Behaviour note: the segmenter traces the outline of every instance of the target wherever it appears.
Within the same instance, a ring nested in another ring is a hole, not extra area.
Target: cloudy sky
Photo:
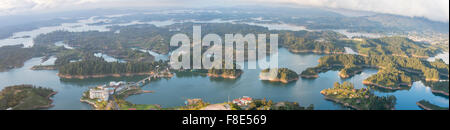
[[[325,8],[357,10],[401,15],[408,16],[416,16],[429,18],[431,20],[447,22],[449,21],[449,0],[0,0],[0,15],[11,15],[31,13],[42,12],[48,12],[85,9],[100,8],[134,7],[190,7],[197,8],[215,6],[225,6],[225,7],[241,5],[276,5],[305,6],[309,6]]]

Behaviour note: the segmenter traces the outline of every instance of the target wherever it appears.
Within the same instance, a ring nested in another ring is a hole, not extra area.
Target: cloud
[[[339,9],[348,9],[353,10],[368,11],[380,13],[394,14],[407,16],[414,17],[412,16],[425,17],[431,19],[431,20],[449,22],[449,0],[280,0],[283,2],[292,3],[300,5],[307,5],[311,6],[332,8]],[[254,0],[257,1],[267,1],[265,0]]]
[[[36,11],[43,11],[55,9],[61,9],[67,7],[74,6],[78,6],[90,3],[100,2],[105,0],[1,0],[0,3],[0,14],[4,15],[22,13],[26,13]]]
[[[9,15],[33,12],[42,12],[79,9],[98,8],[127,7],[132,7],[136,6],[141,7],[164,7],[169,6],[192,7],[223,6],[248,5],[257,5],[261,4],[266,5],[280,5],[311,6],[327,8],[357,10],[401,15],[414,17],[413,16],[425,17],[432,20],[447,22],[449,21],[449,0],[0,0],[0,15]]]

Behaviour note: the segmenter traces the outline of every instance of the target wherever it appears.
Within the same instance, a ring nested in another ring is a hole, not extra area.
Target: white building
[[[89,92],[89,98],[94,99],[100,99],[104,101],[107,101],[109,98],[109,94],[110,94],[108,89],[91,89]]]
[[[123,85],[127,84],[126,83],[122,81],[118,82],[110,82],[109,84],[98,86],[89,90],[89,98],[92,99],[97,99],[101,100],[106,101],[109,99],[109,96],[114,94],[116,90],[117,91],[120,91],[124,89],[125,89]]]

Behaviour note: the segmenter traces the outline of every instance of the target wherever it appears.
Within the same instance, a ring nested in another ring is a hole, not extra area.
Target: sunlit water
[[[415,104],[419,101],[424,99],[436,105],[445,107],[449,107],[449,102],[448,97],[445,97],[437,96],[432,93],[430,88],[425,86],[424,85],[423,83],[419,81],[420,82],[415,82],[410,90],[404,90],[396,91],[392,93],[375,92],[376,95],[381,96],[385,96],[394,95],[397,99],[396,109],[401,110],[410,110],[421,109]]]
[[[244,69],[243,75],[236,80],[222,79],[214,79],[202,76],[178,75],[170,79],[163,79],[155,81],[145,86],[144,89],[155,91],[155,93],[151,93],[131,96],[127,100],[137,104],[159,104],[165,107],[170,107],[183,105],[185,100],[189,98],[201,98],[210,103],[215,103],[226,102],[229,96],[230,100],[243,96],[250,96],[254,98],[266,98],[275,101],[294,101],[306,106],[313,103],[316,109],[327,109],[325,110],[345,109],[341,105],[325,100],[320,93],[321,90],[332,87],[334,82],[339,82],[348,81],[354,83],[356,88],[362,88],[367,87],[362,84],[362,80],[376,73],[377,70],[368,69],[357,75],[351,78],[343,80],[339,78],[337,71],[330,71],[325,73],[321,73],[319,78],[315,79],[301,79],[295,82],[285,85],[277,83],[271,83],[259,80],[258,76],[261,69],[254,70]],[[47,71],[49,70],[35,71],[29,69],[34,65],[41,64],[41,58],[33,58],[25,63],[24,67],[4,72],[0,72],[0,89],[6,86],[22,84],[31,84],[39,86],[48,87],[58,91],[58,94],[53,97],[55,106],[49,109],[91,109],[90,106],[79,101],[83,91],[86,91],[90,87],[107,83],[110,81],[122,81],[135,82],[145,77],[144,76],[117,78],[105,78],[81,80],[62,80],[56,76],[57,71]],[[398,99],[396,107],[399,109],[419,109],[415,103],[420,100],[425,99],[442,106],[448,107],[448,98],[432,95],[428,87],[416,82],[411,90],[398,91],[394,93],[377,92],[377,95],[395,95]],[[279,51],[279,63],[280,67],[287,67],[299,73],[309,67],[315,66],[318,64],[317,60],[323,55],[311,54],[293,54],[282,48]]]
[[[252,70],[244,69],[244,74],[239,78],[235,80],[223,79],[214,79],[202,76],[186,76],[178,75],[169,80],[163,79],[153,82],[144,87],[144,89],[156,91],[154,93],[131,96],[126,100],[139,104],[159,104],[165,107],[170,107],[183,105],[185,100],[189,98],[201,98],[208,102],[215,103],[225,102],[242,96],[250,96],[254,98],[265,98],[276,101],[290,101],[299,102],[303,107],[313,103],[316,109],[346,109],[339,105],[324,99],[320,92],[321,90],[332,87],[335,82],[339,82],[348,81],[354,83],[356,88],[365,88],[366,86],[362,84],[362,80],[376,73],[378,70],[365,70],[360,74],[345,80],[338,78],[338,71],[330,71],[325,73],[321,73],[317,79],[299,79],[298,81],[285,85],[277,83],[272,83],[260,81],[258,76],[261,69]],[[0,72],[0,90],[7,86],[25,84],[29,84],[51,88],[59,92],[53,97],[55,106],[49,109],[91,109],[90,106],[79,101],[83,91],[86,91],[90,87],[107,83],[111,81],[123,81],[134,82],[144,78],[144,76],[117,78],[105,78],[81,80],[62,80],[56,76],[57,71],[53,70],[48,70],[34,71],[29,69],[35,65],[53,65],[56,58],[52,57],[41,64],[41,58],[34,58],[26,62],[23,67],[4,72]],[[59,26],[43,27],[35,30],[16,33],[10,38],[0,40],[0,47],[7,45],[24,44],[27,48],[33,45],[32,39],[40,34],[52,32],[58,30],[65,30],[74,32],[91,31],[109,31],[108,24],[104,25],[89,25],[89,24],[101,22],[111,22],[106,19],[96,19],[93,17],[85,20],[81,20],[76,23],[66,23]],[[425,99],[440,106],[448,107],[448,98],[437,96],[431,93],[430,89],[417,81],[410,90],[397,91],[392,93],[376,91],[376,94],[382,96],[389,95],[393,95],[397,97],[396,109],[421,109],[414,104],[420,100]],[[311,54],[293,54],[284,49],[279,49],[279,63],[280,67],[286,67],[299,73],[306,69],[318,65],[317,60],[323,55]],[[301,26],[282,24],[262,24],[246,23],[249,24],[267,27],[271,30],[291,30],[295,31],[308,29]],[[115,25],[124,26],[138,24],[153,24],[160,27],[178,23],[171,20],[159,21],[145,22],[135,21]],[[197,21],[193,20],[190,22],[207,23],[235,23],[231,20],[226,21],[218,19],[209,21]],[[154,52],[148,51],[157,60],[167,60],[169,55],[161,55]],[[106,60],[112,62],[119,60],[103,54],[96,54]],[[349,48],[346,48],[346,52],[350,54],[358,54]],[[71,49],[71,47],[61,43],[55,44]],[[344,32],[348,36],[356,36],[361,34],[349,34]],[[441,55],[446,57],[448,64],[448,53]],[[375,35],[367,35],[370,37],[378,37]]]

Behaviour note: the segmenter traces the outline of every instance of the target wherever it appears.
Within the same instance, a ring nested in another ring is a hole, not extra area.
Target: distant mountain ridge
[[[381,23],[382,26],[393,28],[397,28],[403,31],[431,31],[443,33],[448,33],[449,31],[449,23],[448,23],[433,21],[423,17],[411,17],[395,15],[385,14],[379,14],[370,16],[365,16],[363,17],[369,20]]]

